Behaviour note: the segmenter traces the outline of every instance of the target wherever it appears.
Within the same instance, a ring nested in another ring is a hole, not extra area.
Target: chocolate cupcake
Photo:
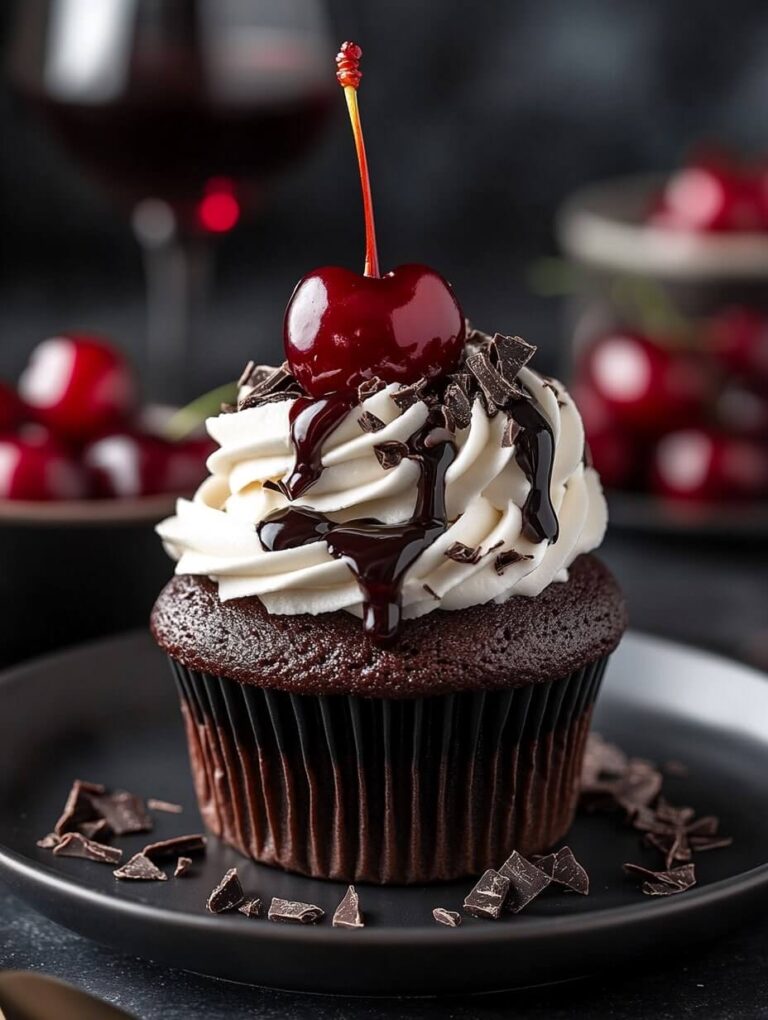
[[[455,878],[495,866],[514,848],[525,854],[543,851],[563,837],[574,817],[585,738],[606,662],[626,626],[623,600],[611,575],[590,552],[601,542],[607,516],[598,477],[585,460],[581,417],[563,386],[525,367],[535,349],[517,338],[471,333],[448,371],[409,383],[364,379],[358,390],[311,398],[289,367],[249,367],[242,380],[237,410],[209,420],[208,429],[221,448],[208,461],[212,477],[157,530],[177,562],[176,575],[157,600],[152,619],[154,637],[170,658],[180,693],[198,799],[207,827],[240,851],[258,861],[316,877],[353,881],[412,883]]]

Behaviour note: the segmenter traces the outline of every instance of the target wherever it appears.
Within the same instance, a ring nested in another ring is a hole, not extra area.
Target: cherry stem
[[[352,42],[344,42],[336,59],[338,68],[337,78],[344,91],[354,139],[358,162],[362,193],[366,240],[364,275],[371,277],[380,277],[371,187],[365,146],[357,97],[357,88],[362,76],[359,70],[359,60],[362,53],[361,49]]]

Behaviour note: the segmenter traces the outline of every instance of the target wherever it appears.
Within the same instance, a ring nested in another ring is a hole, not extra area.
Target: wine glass
[[[66,146],[124,207],[145,254],[148,312],[148,380],[153,397],[176,401],[185,395],[186,372],[194,353],[192,337],[200,321],[212,239],[233,229],[241,217],[257,211],[270,181],[309,151],[325,123],[334,86],[331,41],[323,7],[318,0],[24,0],[18,6],[9,64],[12,82]]]

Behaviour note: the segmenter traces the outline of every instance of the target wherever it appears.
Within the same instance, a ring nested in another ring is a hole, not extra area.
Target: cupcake
[[[208,460],[210,478],[157,529],[177,569],[154,607],[151,632],[171,663],[179,690],[197,796],[205,823],[215,835],[258,862],[319,878],[382,883],[417,883],[458,878],[498,865],[514,849],[526,854],[544,851],[563,837],[574,817],[585,739],[606,663],[626,627],[624,603],[612,576],[592,554],[606,530],[606,510],[599,480],[587,461],[581,417],[564,387],[529,367],[535,348],[517,337],[470,330],[449,284],[430,268],[407,264],[380,278],[368,201],[366,275],[332,267],[313,271],[295,289],[285,317],[286,362],[279,367],[249,365],[241,379],[237,404],[206,423],[219,448]],[[347,43],[340,54],[340,79],[349,93],[355,53]]]

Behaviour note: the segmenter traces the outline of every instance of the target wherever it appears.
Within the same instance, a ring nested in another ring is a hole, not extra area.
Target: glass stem
[[[162,237],[148,237],[133,220],[143,250],[147,293],[147,332],[146,377],[148,396],[154,401],[178,405],[186,403],[193,393],[197,340],[202,327],[210,280],[211,260],[207,238],[185,236],[173,231]]]

